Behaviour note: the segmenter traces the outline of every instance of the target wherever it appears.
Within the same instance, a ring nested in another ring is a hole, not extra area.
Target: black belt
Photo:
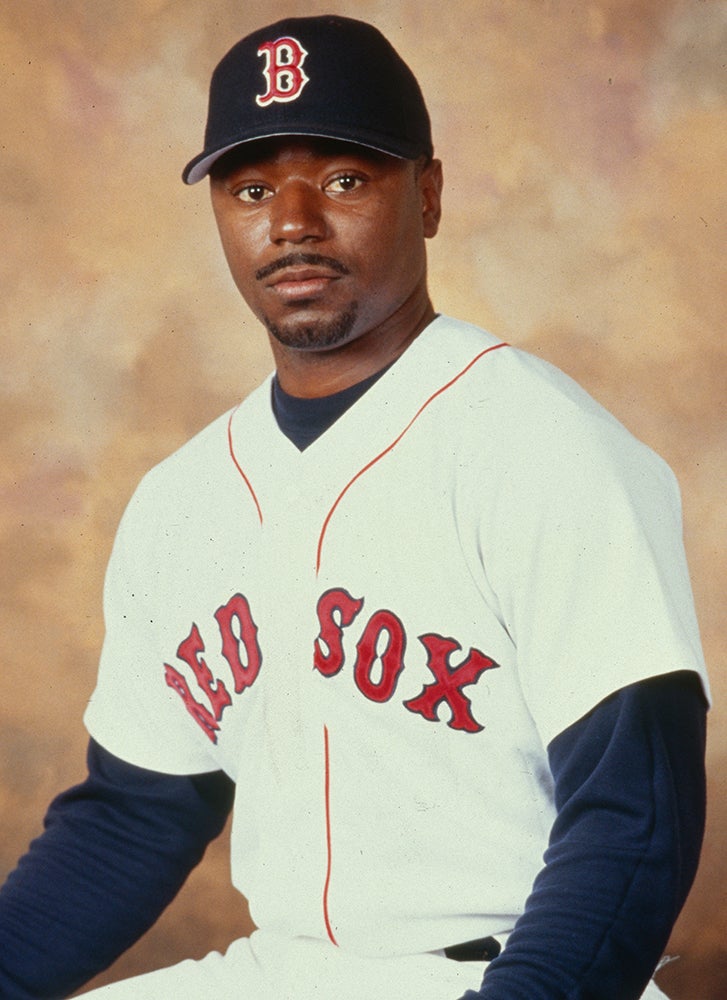
[[[458,962],[480,961],[489,962],[496,958],[501,953],[501,945],[494,937],[489,936],[444,948],[444,953],[446,957]]]

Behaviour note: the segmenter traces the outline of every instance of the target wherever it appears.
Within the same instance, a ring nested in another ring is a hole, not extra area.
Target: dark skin
[[[440,161],[406,161],[345,142],[288,136],[245,144],[219,161],[211,176],[212,203],[226,258],[236,285],[252,312],[266,326],[281,387],[292,395],[307,398],[329,395],[356,383],[393,362],[435,317],[427,287],[425,240],[437,234],[441,210],[442,171]]]

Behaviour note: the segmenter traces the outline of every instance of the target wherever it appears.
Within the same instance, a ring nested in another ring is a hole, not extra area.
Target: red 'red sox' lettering
[[[438,721],[437,710],[440,704],[447,703],[453,716],[448,724],[453,728],[471,732],[479,732],[484,728],[472,717],[470,700],[462,693],[462,687],[476,683],[483,672],[498,666],[493,660],[475,649],[471,649],[467,657],[459,667],[451,667],[450,660],[452,653],[461,650],[461,646],[454,640],[434,634],[426,634],[419,637],[427,651],[427,664],[435,678],[434,682],[426,685],[419,696],[404,702],[405,707],[431,721]]]
[[[252,617],[248,601],[240,594],[236,594],[214,613],[219,626],[222,638],[222,653],[230,666],[235,684],[234,689],[237,695],[253,684],[258,675],[262,661],[262,655],[258,641],[258,629]],[[246,663],[243,663],[240,653],[242,647],[245,651]],[[233,620],[238,623],[239,635],[233,630]]]
[[[178,647],[177,656],[191,668],[203,693],[207,695],[211,705],[211,710],[193,697],[185,677],[171,665],[165,664],[165,682],[181,696],[188,711],[213,743],[217,743],[220,722],[224,709],[233,703],[223,680],[215,681],[207,663],[200,655],[206,650],[198,628],[194,623],[190,634]],[[257,638],[258,630],[251,614],[248,602],[242,594],[236,594],[214,613],[222,639],[222,654],[229,665],[234,681],[234,690],[238,695],[254,683],[259,673],[262,662],[262,656]],[[244,648],[246,662],[241,658],[240,648]],[[233,622],[237,623],[239,634],[233,629]]]
[[[217,734],[220,728],[218,721],[210,710],[194,699],[186,679],[181,673],[169,664],[165,664],[165,678],[167,685],[178,693],[182,699],[188,711],[212,742],[217,743]]]
[[[231,698],[223,682],[214,680],[212,673],[201,655],[206,650],[197,626],[193,624],[190,634],[178,647],[177,656],[191,668],[202,691],[207,695],[212,707],[212,711],[204,705],[195,700],[183,675],[169,664],[165,664],[165,676],[167,684],[180,694],[189,712],[212,741],[216,742],[220,719],[224,710],[231,702]]]
[[[320,626],[320,632],[314,647],[314,667],[325,676],[330,677],[338,673],[343,665],[344,657],[342,641],[343,629],[351,625],[363,606],[363,600],[355,600],[346,590],[336,589],[325,592],[319,600],[317,608]],[[340,625],[335,619],[340,619]]]
[[[357,644],[357,653],[354,671],[355,682],[360,691],[370,700],[382,703],[389,700],[394,693],[399,676],[404,667],[403,655],[406,642],[404,628],[399,619],[390,611],[378,611],[369,620]],[[345,590],[335,588],[324,593],[319,600],[317,610],[320,628],[319,635],[314,645],[314,668],[328,678],[338,673],[344,664],[343,633],[353,622],[363,607],[364,599],[355,599]],[[373,667],[378,660],[380,667],[380,677],[378,681],[373,679]],[[386,647],[379,656],[379,645],[385,635]]]
[[[369,621],[357,645],[357,654],[354,669],[354,677],[357,687],[369,700],[381,703],[388,701],[394,694],[399,677],[404,667],[404,654],[406,643],[404,628],[400,620],[391,612],[382,610],[375,613]],[[372,669],[376,660],[380,658],[381,676],[378,682],[374,681],[372,675]],[[378,647],[383,635],[387,637],[387,644],[379,658]]]
[[[438,708],[444,704],[450,709],[451,718],[446,724],[453,729],[474,734],[484,728],[472,715],[470,699],[463,693],[463,688],[476,683],[484,671],[500,666],[477,649],[471,649],[460,666],[451,666],[452,655],[463,648],[455,640],[430,633],[418,637],[427,652],[427,664],[435,680],[425,686],[420,695],[402,702],[408,710],[434,722],[439,721]],[[356,646],[357,653],[354,668],[354,679],[358,688],[369,700],[382,703],[392,698],[403,668],[406,639],[404,625],[391,611],[379,610],[371,616]],[[357,600],[342,589],[334,588],[323,594],[318,603],[319,635],[314,648],[314,666],[327,677],[338,673],[344,664],[343,629],[351,625],[363,606],[363,599]],[[373,680],[373,665],[379,660],[380,676],[378,681]],[[379,643],[383,635],[387,636],[386,648],[379,654]],[[321,642],[330,650],[326,656],[321,651]],[[340,624],[333,619],[334,611],[339,616]]]
[[[500,665],[474,647],[455,665],[452,661],[463,648],[456,640],[433,633],[426,633],[418,637],[426,653],[426,664],[433,677],[416,696],[402,701],[405,708],[431,722],[440,722],[439,712],[442,707],[449,713],[448,727],[458,731],[475,734],[484,728],[472,715],[472,704],[462,689],[476,683],[484,672]],[[404,670],[407,639],[404,624],[391,610],[379,609],[369,616],[357,639],[353,676],[356,687],[370,702],[382,704],[393,698]],[[199,628],[193,623],[190,633],[178,646],[177,655],[191,670],[208,704],[198,701],[193,695],[185,675],[169,664],[165,664],[166,684],[178,693],[191,716],[213,743],[217,744],[223,712],[233,701],[223,680],[215,678],[203,655],[206,651]],[[231,672],[235,694],[241,695],[256,682],[262,670],[263,656],[258,639],[258,630],[247,599],[238,592],[214,613],[222,643],[221,653]],[[331,678],[339,674],[345,664],[344,631],[352,627],[364,607],[364,598],[356,599],[343,588],[331,588],[320,597],[317,604],[319,632],[314,644],[313,666],[323,677]]]

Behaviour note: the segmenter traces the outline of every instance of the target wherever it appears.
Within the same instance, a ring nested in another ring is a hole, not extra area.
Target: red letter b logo
[[[263,71],[268,88],[265,94],[256,96],[257,105],[263,107],[273,102],[289,102],[298,98],[309,78],[301,68],[308,53],[297,40],[291,37],[285,37],[262,44],[258,50],[258,55],[264,55],[266,62]]]

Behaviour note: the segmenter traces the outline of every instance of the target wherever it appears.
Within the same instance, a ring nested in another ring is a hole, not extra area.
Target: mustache
[[[318,254],[299,252],[295,252],[284,256],[266,265],[255,272],[255,279],[264,280],[279,271],[297,265],[322,266],[344,275],[350,274],[349,269],[342,263],[334,258]]]

